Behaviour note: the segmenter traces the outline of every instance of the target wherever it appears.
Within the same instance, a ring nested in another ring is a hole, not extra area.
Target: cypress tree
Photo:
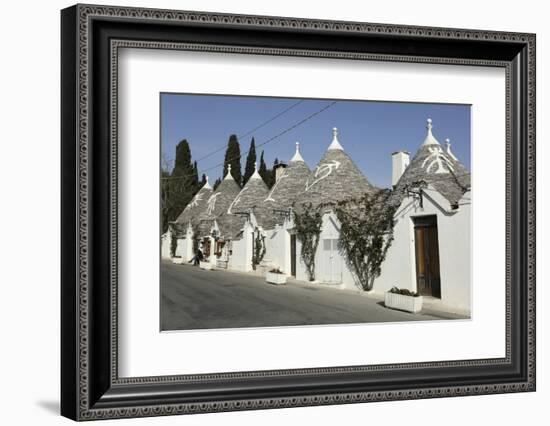
[[[168,230],[168,226],[170,219],[169,217],[170,213],[170,193],[171,183],[169,177],[170,177],[170,173],[162,168],[161,173],[161,186],[160,190],[161,194],[161,225],[162,233],[164,233]]]
[[[163,223],[163,227],[167,226],[167,222],[174,221],[191,200],[197,191],[198,185],[198,176],[197,165],[192,163],[191,156],[191,152],[187,140],[183,139],[176,147],[176,153],[174,167],[170,176],[171,179],[167,179],[168,183],[166,190],[166,197],[163,201],[163,211],[166,207],[166,223]]]
[[[231,174],[237,183],[237,184],[242,185],[241,163],[240,160],[240,146],[236,135],[230,135],[225,155],[224,163],[223,176],[227,175],[228,164],[231,164]]]
[[[188,172],[192,169],[191,158],[191,154],[188,142],[185,138],[177,144],[176,148],[176,152],[174,166],[172,173],[172,175],[183,172]]]
[[[222,180],[221,178],[217,178],[215,182],[214,181],[213,190],[216,190],[219,185],[221,184]]]
[[[250,178],[254,172],[255,168],[256,157],[255,142],[254,138],[252,138],[251,141],[250,146],[246,160],[245,171],[243,178],[243,186],[245,185]]]
[[[272,169],[268,171],[270,172],[269,174],[270,180],[268,186],[271,188],[275,184],[276,180],[276,167],[279,163],[279,159],[275,158]]]
[[[264,152],[263,149],[260,158],[260,164],[258,170],[259,175],[260,175],[266,184],[268,184],[269,180],[268,172],[266,164],[264,158]]]
[[[206,183],[206,174],[202,174],[201,183],[201,189]]]

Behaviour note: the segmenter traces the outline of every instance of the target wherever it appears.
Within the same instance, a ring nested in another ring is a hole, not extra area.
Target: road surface
[[[290,279],[286,285],[274,285],[266,283],[264,278],[248,274],[219,270],[208,271],[189,265],[179,265],[166,262],[161,263],[161,331],[176,330],[277,326],[343,324],[374,322],[390,322],[449,319],[453,317],[439,314],[412,314],[385,308],[382,301],[350,291],[327,288]]]

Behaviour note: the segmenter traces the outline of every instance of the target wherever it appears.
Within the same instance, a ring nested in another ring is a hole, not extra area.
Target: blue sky
[[[377,186],[388,188],[391,184],[391,153],[398,150],[408,150],[413,157],[426,135],[426,118],[432,118],[434,135],[442,145],[446,138],[450,138],[453,152],[469,171],[470,167],[470,105],[340,100],[328,108],[263,146],[258,146],[331,104],[334,100],[205,95],[161,93],[161,146],[163,158],[173,162],[176,144],[183,139],[188,139],[193,159],[198,161],[199,174],[206,173],[212,181],[221,176],[225,149],[229,135],[236,134],[239,138],[242,153],[248,150],[253,135],[255,139],[258,159],[264,149],[266,162],[269,168],[276,158],[287,162],[295,152],[295,142],[299,140],[302,155],[310,168],[314,169],[331,141],[333,127],[337,127],[340,143],[370,182]],[[248,132],[272,119],[268,124],[245,136]],[[241,160],[244,173],[246,155]],[[204,159],[201,158],[220,149],[220,151]]]

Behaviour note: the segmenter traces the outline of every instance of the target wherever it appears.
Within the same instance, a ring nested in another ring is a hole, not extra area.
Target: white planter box
[[[423,297],[421,296],[416,297],[404,295],[396,293],[386,292],[385,295],[385,306],[391,308],[405,311],[413,313],[417,313],[421,311],[422,307]]]
[[[212,270],[212,264],[209,262],[200,262],[199,266],[201,269],[208,270]]]
[[[286,284],[286,275],[277,273],[267,272],[266,275],[266,281],[269,283],[278,285],[285,284]]]
[[[183,258],[181,257],[172,257],[171,259],[172,263],[177,264],[183,264],[184,262]]]

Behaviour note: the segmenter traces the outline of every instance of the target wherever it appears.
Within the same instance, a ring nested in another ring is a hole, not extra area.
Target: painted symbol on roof
[[[333,160],[317,166],[316,171],[314,175],[315,179],[310,185],[309,183],[309,179],[306,183],[306,192],[312,187],[322,180],[328,177],[333,171],[333,170],[337,170],[342,163],[336,160]]]
[[[232,208],[240,202],[242,196],[249,188],[249,186],[245,186],[240,192],[230,205],[227,211],[228,214],[232,214]]]
[[[218,192],[219,193],[212,194],[209,198],[207,202],[207,215],[211,215],[214,211],[215,210],[216,200],[220,193]]]
[[[272,196],[275,190],[279,184],[283,179],[288,177],[289,176],[285,173],[278,178],[275,184],[269,193],[267,197],[264,201],[275,201],[275,200]]]
[[[433,173],[440,174],[449,173],[449,171],[453,171],[454,169],[453,165],[450,159],[445,155],[440,146],[428,148],[430,154],[423,162],[421,166],[429,174],[433,168],[437,167]]]
[[[197,193],[190,203],[189,206],[190,209],[196,207],[201,200],[202,202],[203,195],[204,195],[200,190],[199,193]]]

